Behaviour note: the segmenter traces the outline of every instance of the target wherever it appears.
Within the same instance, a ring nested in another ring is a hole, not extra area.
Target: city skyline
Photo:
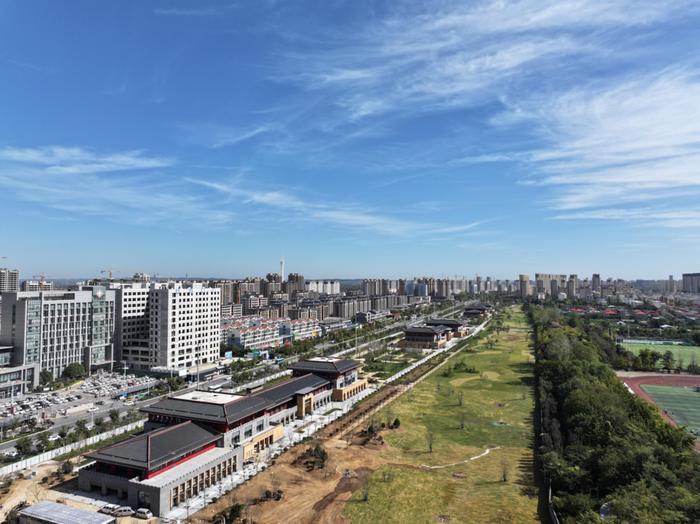
[[[24,279],[45,271],[48,279],[98,276],[105,267],[124,277],[139,271],[177,276],[232,277],[273,272],[282,256],[290,269],[315,278],[487,275],[505,279],[539,271],[656,279],[691,272],[700,253],[697,159],[700,155],[700,68],[696,56],[700,46],[694,33],[700,14],[693,2],[564,1],[555,5],[531,0],[518,3],[374,3],[372,8],[352,2],[318,6],[302,3],[144,2],[120,7],[81,2],[6,3],[0,7],[0,69],[5,79],[0,85],[0,219],[4,224],[0,266],[20,269]]]

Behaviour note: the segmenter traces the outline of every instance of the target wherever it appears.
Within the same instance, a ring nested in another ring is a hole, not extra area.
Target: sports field
[[[673,354],[676,362],[680,359],[684,362],[684,367],[691,363],[694,355],[697,362],[700,363],[700,346],[688,345],[657,344],[641,343],[630,343],[626,342],[622,344],[625,349],[632,352],[637,355],[643,350],[655,351],[663,355],[663,354],[670,350]]]
[[[686,426],[691,433],[695,434],[696,438],[700,439],[700,392],[696,392],[694,387],[680,387],[646,384],[642,384],[641,387],[676,423],[682,426]]]
[[[505,323],[509,330],[498,335],[490,335],[492,345],[485,338],[474,344],[476,352],[462,353],[449,361],[453,366],[461,361],[475,370],[446,372],[441,368],[378,415],[379,420],[400,419],[400,428],[381,432],[386,441],[380,456],[388,462],[370,475],[367,492],[363,489],[356,490],[342,513],[354,523],[432,523],[436,522],[463,523],[538,523],[538,492],[533,478],[532,425],[533,398],[532,393],[533,358],[529,346],[529,326],[520,308],[510,308]],[[432,453],[428,448],[432,434]]]

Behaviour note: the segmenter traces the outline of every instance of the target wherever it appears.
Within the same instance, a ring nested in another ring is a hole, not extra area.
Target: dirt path
[[[459,465],[473,461],[479,459],[500,448],[500,445],[495,447],[486,449],[485,451],[473,457],[470,457],[462,461],[457,462],[449,464],[440,465],[436,465],[432,466],[423,464],[420,466],[425,469],[442,469]]]

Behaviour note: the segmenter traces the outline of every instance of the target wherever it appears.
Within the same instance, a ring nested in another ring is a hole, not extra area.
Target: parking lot
[[[3,399],[0,403],[0,419],[5,430],[5,439],[11,439],[26,435],[34,434],[43,430],[50,430],[49,442],[54,442],[60,439],[58,432],[59,427],[70,426],[80,419],[89,420],[87,429],[91,429],[95,416],[105,416],[112,408],[122,412],[135,404],[135,400],[127,397],[149,392],[150,388],[156,386],[160,381],[149,377],[139,377],[102,371],[94,374],[82,381],[64,390],[38,393],[30,393],[14,399]],[[0,444],[0,459],[7,461],[18,458],[18,454],[12,444]]]

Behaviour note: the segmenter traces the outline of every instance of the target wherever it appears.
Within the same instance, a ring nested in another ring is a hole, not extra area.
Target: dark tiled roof
[[[216,441],[220,438],[220,433],[199,424],[189,421],[139,435],[120,443],[115,444],[85,455],[99,461],[141,469],[152,470],[168,462]],[[147,449],[150,444],[150,457]]]
[[[209,403],[175,397],[164,399],[150,406],[142,408],[142,412],[165,415],[217,423],[226,423],[230,424],[268,408],[271,408],[289,400],[297,392],[310,387],[315,389],[329,383],[326,379],[312,374],[306,375],[288,380],[271,388],[265,389],[242,398],[237,398],[224,404]]]
[[[458,320],[452,319],[430,319],[425,322],[427,326],[446,326],[452,328],[456,328],[460,327],[464,324]]]
[[[347,359],[340,359],[329,361],[321,360],[302,360],[289,367],[295,371],[305,371],[311,373],[343,373],[349,371],[358,367],[357,362]]]
[[[405,331],[406,334],[428,334],[437,335],[445,332],[450,331],[450,328],[442,325],[436,326],[416,326],[408,328]]]

